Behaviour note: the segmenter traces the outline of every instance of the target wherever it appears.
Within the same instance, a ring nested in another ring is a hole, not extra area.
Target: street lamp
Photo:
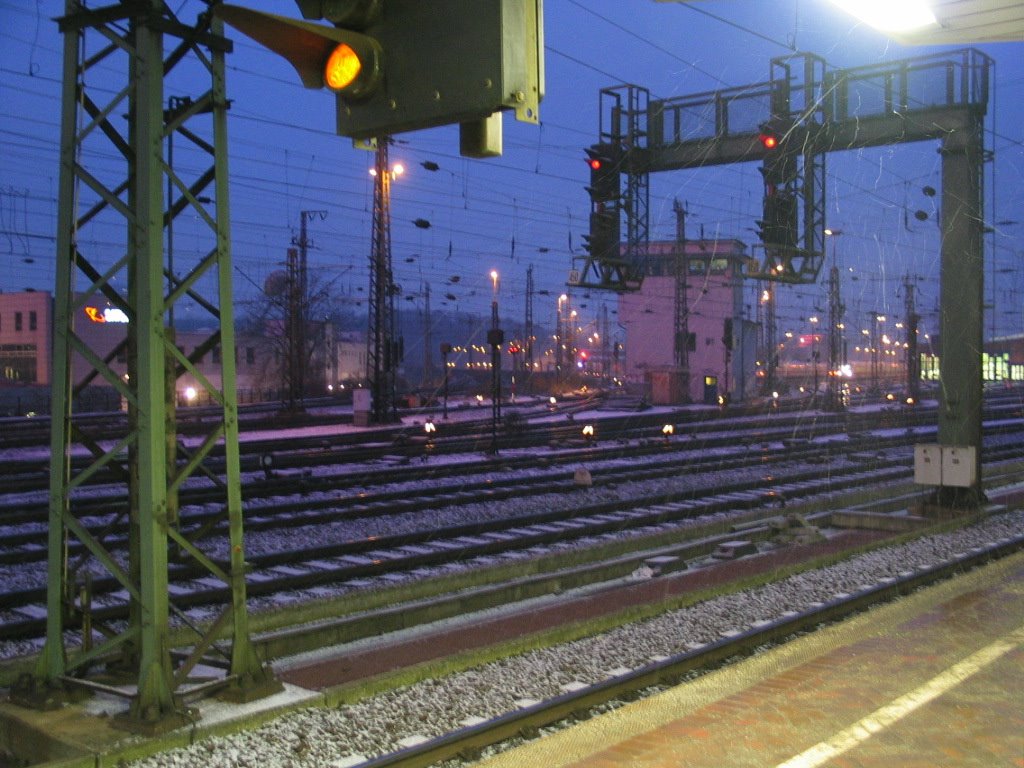
[[[812,316],[808,318],[811,325],[811,355],[813,367],[813,397],[817,399],[819,382],[818,371],[818,358],[817,335],[817,325],[820,319],[816,316]]]
[[[836,409],[840,407],[840,385],[838,373],[842,364],[844,342],[843,337],[843,321],[844,307],[842,303],[840,277],[837,254],[837,238],[843,234],[842,230],[825,229],[825,235],[833,238],[832,245],[832,266],[829,273],[828,304],[829,319],[828,358],[828,377],[827,406]]]
[[[568,302],[568,298],[567,294],[561,294],[558,298],[557,304],[556,327],[556,386],[560,385],[563,376],[564,356],[564,329],[563,306]]]
[[[879,348],[878,331],[880,322],[885,322],[886,316],[874,311],[870,311],[866,314],[872,319],[872,325],[870,333],[871,347],[871,369],[872,387],[873,393],[878,393],[879,389]]]
[[[501,358],[501,346],[503,342],[503,332],[499,326],[498,295],[499,274],[493,269],[490,273],[493,288],[492,307],[492,328],[488,331],[487,340],[492,350],[492,436],[491,453],[497,453],[497,424],[501,417]]]
[[[441,343],[440,350],[443,360],[444,377],[443,388],[443,419],[448,420],[448,405],[449,383],[449,376],[448,355],[452,352],[452,347],[450,343]]]
[[[368,298],[369,330],[367,342],[367,368],[371,389],[372,422],[380,424],[398,420],[395,402],[395,373],[398,361],[398,346],[394,337],[395,321],[393,278],[391,259],[391,237],[390,212],[391,182],[405,171],[400,163],[390,164],[388,158],[389,137],[379,137],[374,165],[369,174],[374,177],[374,198],[369,291]]]

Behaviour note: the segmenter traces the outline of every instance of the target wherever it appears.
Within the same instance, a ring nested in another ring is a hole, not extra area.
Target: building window
[[[14,331],[22,331],[22,312],[15,312],[15,326]]]
[[[29,331],[37,331],[37,311],[29,311]]]
[[[36,345],[24,345],[11,344],[7,345],[0,345],[0,381],[23,383],[37,383],[37,369],[36,364],[38,353]]]

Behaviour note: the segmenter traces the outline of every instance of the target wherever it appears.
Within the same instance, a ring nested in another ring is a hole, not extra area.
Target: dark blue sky
[[[520,315],[527,267],[533,264],[536,287],[551,294],[537,297],[535,320],[547,322],[576,255],[581,256],[589,209],[583,148],[597,140],[599,88],[626,81],[645,87],[656,97],[681,96],[767,80],[770,58],[787,54],[790,45],[819,54],[834,67],[850,67],[933,52],[894,44],[820,0],[775,3],[711,0],[690,5],[639,0],[615,1],[545,0],[546,90],[539,128],[505,118],[504,157],[485,161],[459,158],[457,131],[448,128],[401,135],[391,154],[410,170],[393,186],[393,258],[397,280],[415,304],[424,284],[431,285],[433,311],[482,310],[491,297],[490,269],[500,270],[502,306]],[[280,265],[303,211],[327,210],[327,218],[310,222],[311,266],[354,304],[365,292],[371,220],[371,156],[334,134],[334,99],[327,92],[302,90],[289,65],[235,32],[228,76],[232,227],[237,293],[249,298]],[[62,0],[0,0],[0,290],[52,289],[57,187],[61,40],[52,18],[63,13]],[[844,231],[835,244],[846,271],[845,296],[852,325],[868,311],[902,312],[898,288],[905,273],[916,276],[927,330],[937,330],[938,232],[933,220],[918,222],[915,211],[934,212],[921,187],[941,187],[937,145],[924,143],[829,155],[827,163],[828,226]],[[1024,331],[1024,183],[1024,43],[978,46],[997,62],[986,143],[996,157],[986,168],[986,218],[997,226],[986,244],[986,301],[996,298],[996,333]],[[688,203],[690,236],[733,237],[754,243],[754,220],[760,217],[761,179],[754,164],[657,174],[651,177],[651,235],[655,240],[674,237],[673,198]],[[781,289],[780,330],[801,330],[801,320],[825,305],[823,286]],[[201,226],[186,215],[176,225],[175,252],[182,261],[198,254],[189,232]],[[298,17],[288,0],[250,0],[248,6]],[[168,0],[182,18],[191,20],[203,5],[195,0]],[[441,165],[433,174],[418,164],[428,159]],[[433,223],[426,231],[411,224],[418,217]],[[599,300],[576,298],[594,312]]]

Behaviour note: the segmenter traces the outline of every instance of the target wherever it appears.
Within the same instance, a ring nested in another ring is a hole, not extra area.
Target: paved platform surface
[[[782,768],[880,768],[1003,767],[1024,768],[1024,553],[1020,553],[752,658],[482,762],[479,768],[624,768],[735,768],[775,766]]]

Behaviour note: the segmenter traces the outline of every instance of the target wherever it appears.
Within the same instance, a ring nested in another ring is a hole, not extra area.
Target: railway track
[[[394,464],[430,463],[430,458],[479,452],[490,446],[490,438],[469,425],[443,427],[439,435],[428,439],[423,433],[406,428],[389,440],[338,446],[329,438],[284,438],[243,444],[244,500],[290,493],[301,483],[304,493],[327,492],[374,482],[373,464],[388,465],[379,471],[394,470]],[[502,438],[503,457],[488,457],[479,462],[502,466],[531,461],[514,455],[516,450],[580,444],[592,453],[608,450],[607,444],[626,440],[667,442],[659,437],[665,423],[675,424],[679,433],[699,438],[705,450],[735,444],[739,439],[746,444],[776,440],[795,442],[838,432],[864,433],[859,424],[850,427],[849,418],[835,414],[771,414],[767,417],[714,418],[695,422],[691,413],[682,421],[677,414],[655,414],[595,419],[599,440],[584,441],[578,423],[535,424]],[[38,494],[43,504],[48,484],[48,467],[38,459],[5,460],[4,490],[6,494]],[[75,508],[82,514],[91,514],[91,507],[123,507],[124,490],[121,482],[111,485],[99,474],[80,486],[74,497]],[[180,504],[200,504],[224,497],[216,472],[224,469],[217,461],[203,467],[210,473],[205,479],[192,479],[180,493]],[[466,472],[470,463],[439,465],[435,462],[416,470],[405,466],[402,471],[421,478]],[[929,427],[935,422],[933,409],[899,413],[899,426],[904,428]],[[23,508],[26,521],[40,506],[22,498],[13,504],[0,498],[0,519]],[[1022,415],[1013,403],[990,407],[987,421],[1020,419]],[[550,462],[574,460],[571,452],[549,453]],[[640,454],[652,448],[639,445],[631,449]],[[272,471],[263,462],[269,455]],[[339,436],[352,441],[352,433]]]
[[[745,480],[702,490],[688,489],[674,493],[660,492],[653,497],[599,502],[519,517],[503,515],[442,527],[417,528],[396,534],[362,536],[332,543],[296,548],[279,548],[260,554],[249,554],[248,594],[256,598],[401,574],[520,551],[595,540],[603,536],[651,530],[701,516],[768,506],[773,510],[784,498],[793,501],[801,497],[907,479],[912,470],[904,464],[882,468],[854,463],[803,468],[797,463],[821,449],[817,446],[807,446],[793,458],[793,448],[786,455],[798,464],[772,468],[773,480],[766,488],[761,457],[732,457],[729,468],[745,465],[759,470]],[[0,593],[0,640],[22,640],[42,634],[45,626],[45,586]],[[183,610],[223,604],[230,597],[224,586],[183,565],[171,565],[170,575],[174,605]],[[87,616],[71,617],[70,628],[83,619],[105,621],[123,619],[128,609],[123,597],[116,597],[121,585],[110,576],[91,579]],[[285,515],[265,523],[270,527],[319,525],[338,521],[338,509],[320,510],[317,514]],[[382,502],[375,507],[359,499],[347,510],[350,519],[396,515],[394,502]],[[3,554],[11,562],[21,562],[32,554],[45,556],[44,531]],[[612,470],[604,479],[612,485],[626,478],[635,480],[639,470],[629,467]],[[991,460],[1021,455],[1016,443],[987,451]],[[651,476],[678,473],[678,458],[646,471]],[[423,508],[461,503],[449,494],[421,501]],[[490,500],[522,495],[524,489],[518,486],[491,493]],[[461,504],[486,498],[478,488],[462,493]],[[573,488],[561,477],[553,487],[562,493]],[[534,492],[551,492],[550,480],[533,487]],[[721,470],[723,459],[705,459],[709,466]],[[109,521],[101,521],[100,528],[109,527]],[[694,458],[692,468],[701,469]]]
[[[472,760],[485,748],[511,740],[532,737],[542,728],[586,718],[609,703],[633,700],[650,689],[678,684],[694,671],[715,666],[734,658],[747,656],[768,645],[780,643],[791,637],[837,621],[1018,551],[1024,548],[1024,536],[1004,540],[934,565],[866,586],[850,594],[838,595],[829,601],[748,627],[729,637],[631,669],[618,669],[601,683],[579,686],[547,700],[532,702],[525,701],[516,709],[471,723],[435,738],[425,738],[412,745],[362,761],[351,761],[360,768],[424,768],[449,760]]]
[[[372,471],[358,468],[370,464],[409,464],[457,454],[486,453],[492,463],[508,464],[508,456],[493,457],[489,420],[443,423],[428,437],[419,424],[363,433],[344,432],[328,435],[279,437],[241,441],[241,467],[245,482],[242,498],[249,499],[288,493],[299,472],[306,492],[329,491],[371,480]],[[499,442],[502,453],[587,442],[591,451],[610,442],[656,440],[667,422],[680,434],[699,436],[708,449],[735,443],[737,436],[748,444],[773,440],[800,441],[839,431],[855,436],[869,432],[869,422],[857,414],[768,412],[744,416],[702,412],[641,413],[595,418],[598,439],[586,442],[581,435],[581,423],[568,419],[552,422],[546,406],[517,412],[521,417],[515,428],[502,431]],[[7,456],[4,461],[4,492],[10,494],[46,493],[49,481],[49,463],[38,457]],[[77,508],[89,514],[89,505],[123,505],[123,465],[117,463],[115,483],[102,471],[81,484],[72,496]],[[203,462],[204,475],[189,480],[181,492],[181,504],[199,504],[222,498],[223,458],[216,453]],[[897,409],[872,413],[873,420],[891,428],[932,428],[935,422],[935,409],[924,407],[911,410]],[[1019,403],[1010,398],[988,404],[985,421],[1024,419]],[[579,409],[593,406],[591,401],[566,405],[557,416],[572,417]],[[419,476],[439,475],[453,466],[420,469]],[[72,456],[72,475],[86,465],[84,457]],[[0,498],[0,517],[10,513],[11,505]],[[187,448],[181,447],[179,461],[187,461]]]

